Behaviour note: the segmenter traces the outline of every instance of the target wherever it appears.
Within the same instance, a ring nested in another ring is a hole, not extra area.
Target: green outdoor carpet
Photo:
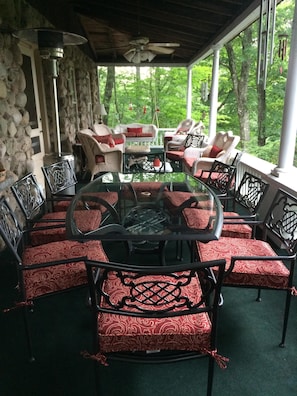
[[[36,303],[35,310],[30,317],[36,360],[33,364],[28,362],[22,314],[17,310],[4,314],[2,310],[13,305],[17,297],[15,268],[8,255],[3,252],[0,256],[0,341],[0,396],[95,396],[94,362],[83,358],[79,353],[84,350],[90,350],[91,342],[90,311],[86,304],[87,290],[83,289],[43,299]],[[262,303],[255,302],[256,290],[223,288],[224,304],[220,311],[219,342],[219,353],[230,358],[227,370],[223,370],[216,366],[214,381],[213,396],[292,396],[296,394],[297,382],[297,298],[292,299],[291,311],[285,348],[277,347],[281,337],[282,319],[285,294],[277,291],[263,291]],[[207,360],[202,359],[185,362],[159,365],[146,365],[118,362],[113,362],[107,367],[100,366],[97,372],[101,385],[101,396],[198,396],[206,394],[206,382]],[[109,244],[106,248],[113,259],[120,259],[120,249]],[[167,248],[168,255],[174,254],[175,244],[169,244]],[[157,263],[157,256],[149,255],[145,259]],[[144,258],[139,256],[136,260],[144,262]]]

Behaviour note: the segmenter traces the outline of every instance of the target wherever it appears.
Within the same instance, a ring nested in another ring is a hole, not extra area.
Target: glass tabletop
[[[106,173],[83,187],[79,191],[74,197],[68,210],[66,224],[68,238],[79,240],[89,239],[108,240],[154,241],[179,240],[191,240],[208,241],[218,239],[221,232],[223,221],[223,216],[221,203],[215,193],[199,180],[185,173],[146,173],[132,174]],[[78,215],[83,210],[101,210],[101,222],[91,229],[89,225],[84,223]]]

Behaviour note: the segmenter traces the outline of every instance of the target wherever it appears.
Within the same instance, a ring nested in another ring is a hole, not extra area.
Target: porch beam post
[[[187,70],[187,111],[186,118],[192,118],[192,67],[188,67]]]
[[[290,171],[293,166],[294,161],[296,140],[297,122],[297,115],[296,111],[297,107],[297,72],[296,74],[297,66],[297,0],[295,0],[295,6],[292,30],[291,39],[291,43],[286,88],[284,106],[280,144],[278,164],[276,168],[272,172],[273,175],[278,177],[282,173],[286,173]]]
[[[217,115],[218,101],[218,97],[219,75],[219,63],[220,51],[220,47],[217,46],[213,48],[213,55],[212,78],[211,84],[210,105],[209,128],[209,139],[213,138],[216,134]]]

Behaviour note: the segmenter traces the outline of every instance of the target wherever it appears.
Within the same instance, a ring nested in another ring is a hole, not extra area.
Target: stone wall
[[[5,196],[13,207],[17,207],[10,190],[10,186],[13,182],[32,170],[32,153],[30,115],[26,108],[27,98],[25,92],[26,82],[22,67],[23,58],[18,44],[18,40],[12,36],[11,31],[39,26],[46,27],[51,27],[48,21],[22,0],[0,0],[0,162],[8,172],[5,182],[0,183],[0,196]],[[57,81],[60,124],[62,147],[62,151],[72,152],[72,145],[76,139],[76,130],[86,128],[93,123],[92,111],[93,103],[98,102],[98,85],[96,65],[77,47],[65,47],[64,56],[59,63],[59,75]],[[49,130],[43,133],[49,133],[50,145],[48,153],[54,150],[55,127],[53,95],[52,94],[52,79],[48,78],[47,69],[43,67],[43,79],[45,87],[45,99]],[[0,250],[3,246],[2,240],[0,241]]]

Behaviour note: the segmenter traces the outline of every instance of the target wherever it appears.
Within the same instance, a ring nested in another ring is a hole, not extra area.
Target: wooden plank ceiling
[[[85,36],[89,42],[81,47],[98,65],[124,65],[129,63],[123,55],[129,51],[136,48],[142,50],[150,49],[157,56],[149,63],[144,61],[140,64],[158,65],[181,66],[189,65],[198,58],[215,42],[217,37],[236,21],[260,5],[260,0],[138,0],[53,0],[49,1],[41,0],[28,0],[29,3],[48,19],[57,29],[75,33]],[[135,43],[131,45],[131,40],[141,37],[145,38]],[[158,51],[159,43],[165,43]],[[166,43],[175,43],[173,47]],[[151,43],[158,43],[157,47]],[[173,52],[168,54],[162,52]]]

